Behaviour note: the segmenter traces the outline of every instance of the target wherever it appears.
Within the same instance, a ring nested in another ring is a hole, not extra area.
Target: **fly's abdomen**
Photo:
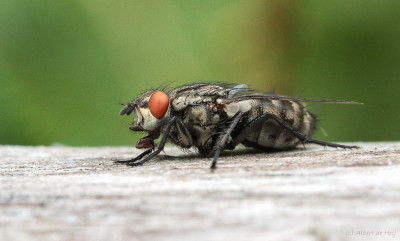
[[[272,100],[270,101],[259,101],[258,106],[253,108],[253,110],[249,114],[249,121],[266,113],[273,115],[291,126],[299,132],[308,136],[311,136],[314,129],[314,118],[305,108],[301,103],[293,101],[281,100]],[[294,136],[291,132],[285,128],[275,120],[270,118],[254,129],[254,131],[246,138],[245,145],[256,147],[283,149],[295,147],[299,143],[299,139]]]

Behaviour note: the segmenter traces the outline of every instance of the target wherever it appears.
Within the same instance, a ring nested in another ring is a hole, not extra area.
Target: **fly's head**
[[[147,132],[149,135],[139,140],[136,146],[138,148],[151,148],[155,146],[153,141],[159,137],[161,128],[168,123],[168,121],[170,118],[170,108],[169,99],[168,95],[163,92],[159,91],[152,90],[145,93],[133,102],[126,105],[120,112],[121,115],[128,115],[134,112],[134,120],[130,129],[133,131],[140,131]]]

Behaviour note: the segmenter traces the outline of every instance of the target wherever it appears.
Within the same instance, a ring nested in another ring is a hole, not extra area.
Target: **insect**
[[[135,146],[139,149],[147,149],[135,158],[117,162],[133,166],[140,165],[150,160],[162,151],[167,141],[171,142],[185,149],[194,147],[202,154],[213,156],[210,168],[215,169],[219,155],[224,150],[233,150],[237,145],[241,144],[245,146],[267,151],[274,150],[291,149],[302,143],[313,143],[324,146],[344,148],[357,148],[357,146],[350,146],[311,139],[311,137],[315,129],[315,117],[306,108],[303,102],[323,102],[332,103],[363,104],[352,101],[301,98],[280,96],[272,93],[256,93],[246,85],[233,86],[228,84],[195,83],[177,87],[166,92],[155,89],[149,90],[132,102],[124,106],[120,113],[122,115],[129,115],[134,111],[134,121],[129,130],[149,133],[148,135],[140,139]],[[158,146],[153,142],[162,135]]]

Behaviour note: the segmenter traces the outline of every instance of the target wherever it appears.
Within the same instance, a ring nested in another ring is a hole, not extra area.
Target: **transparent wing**
[[[363,103],[354,101],[340,100],[320,99],[307,98],[291,97],[281,96],[273,94],[265,93],[267,94],[254,94],[242,95],[237,97],[233,97],[225,102],[231,102],[245,100],[254,99],[258,99],[279,100],[287,100],[291,101],[308,102],[314,102],[329,103],[350,104],[356,104],[363,105]]]

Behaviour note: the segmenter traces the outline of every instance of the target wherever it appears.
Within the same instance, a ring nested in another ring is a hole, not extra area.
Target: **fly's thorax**
[[[192,84],[182,86],[174,89],[169,92],[169,96],[171,101],[171,106],[174,111],[179,112],[185,110],[187,107],[205,103],[209,103],[220,97],[227,97],[229,93],[229,90],[221,86],[216,85],[212,84],[202,83]]]
[[[202,104],[204,105],[189,106],[191,107],[187,108],[184,114],[184,120],[183,118],[184,123],[191,126],[193,125],[204,126],[217,125],[221,119],[221,118],[214,105],[212,104]]]
[[[212,98],[211,97],[207,97],[196,95],[187,96],[179,96],[175,98],[171,101],[171,105],[174,110],[178,112],[183,110],[190,106],[194,105],[198,103],[207,102],[211,102],[212,100]]]

